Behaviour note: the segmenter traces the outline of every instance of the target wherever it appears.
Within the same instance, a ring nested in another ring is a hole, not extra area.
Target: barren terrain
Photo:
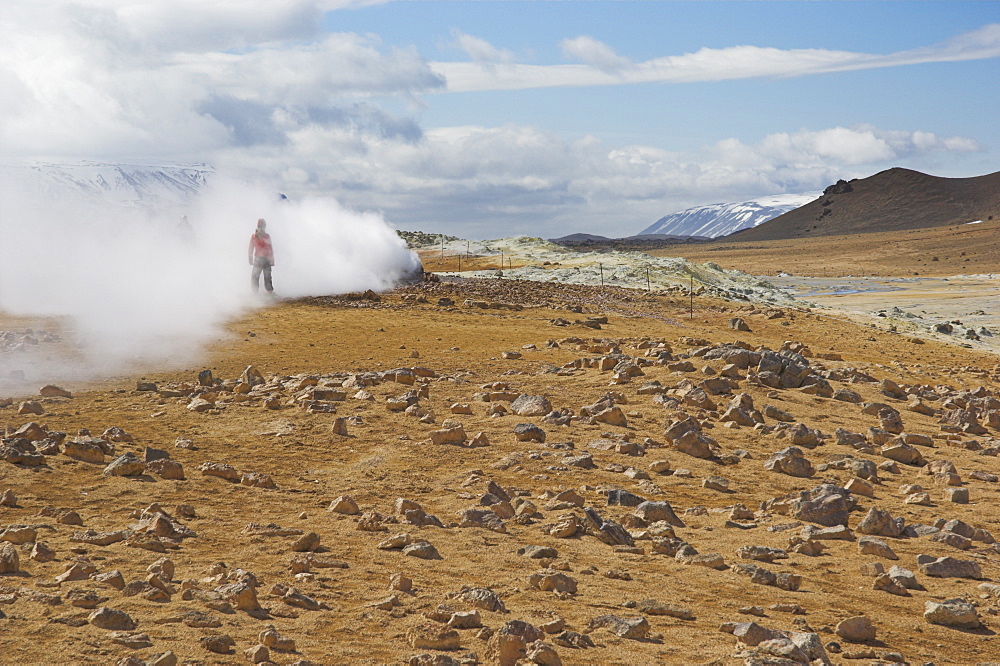
[[[624,289],[474,279],[460,284],[427,283],[371,298],[320,298],[274,305],[231,324],[231,337],[211,350],[204,364],[170,372],[146,372],[89,385],[63,385],[73,397],[16,394],[0,414],[9,433],[0,467],[0,540],[13,542],[20,563],[0,579],[4,663],[243,663],[266,656],[272,663],[406,663],[492,663],[531,656],[538,663],[729,663],[807,653],[775,632],[758,635],[751,622],[811,646],[810,658],[977,664],[997,658],[1000,556],[989,534],[998,532],[996,356],[812,314],[698,298],[691,319],[688,299]],[[846,532],[832,540],[786,502],[760,504],[825,483],[853,488]],[[778,350],[813,383],[777,382],[757,363],[741,364],[734,341],[751,351]],[[924,619],[925,603],[956,598],[974,603],[979,628],[944,627]],[[938,577],[922,570],[917,555],[955,558],[979,565],[979,579]],[[797,442],[812,474],[798,477],[764,468],[770,455]],[[860,524],[871,508],[885,510],[910,530],[866,535]],[[872,577],[877,565],[912,570],[922,589],[890,588],[890,576]],[[516,415],[513,402],[519,395],[545,396],[554,415]],[[165,455],[180,466],[151,462],[118,477],[104,471],[127,452],[142,462]],[[842,620],[869,617],[876,636],[846,639],[836,633]],[[897,411],[914,465],[899,462],[891,413]],[[882,540],[899,559],[858,551],[872,537]],[[426,541],[438,558],[405,555],[401,545]],[[545,441],[519,441],[519,423],[540,427]],[[746,546],[775,547],[771,563],[752,559]],[[135,624],[114,625],[102,607],[125,612]],[[532,545],[554,549],[535,559],[517,552]],[[44,414],[18,414],[25,400],[39,402]],[[586,516],[585,507],[610,522],[603,533]],[[739,426],[728,406],[736,402],[751,420]],[[784,588],[744,564],[782,575]],[[925,503],[907,503],[917,484],[927,495]],[[47,323],[7,320],[8,331]],[[730,328],[738,316],[750,331]]]
[[[901,231],[749,242],[724,239],[702,244],[681,244],[648,252],[654,256],[682,257],[695,262],[713,261],[729,268],[759,275],[773,275],[784,272],[805,276],[943,276],[1000,272],[1000,220],[987,220],[982,223]]]

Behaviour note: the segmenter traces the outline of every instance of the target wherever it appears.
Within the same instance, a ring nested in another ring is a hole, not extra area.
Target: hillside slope
[[[841,181],[827,188],[819,199],[775,218],[757,227],[738,232],[726,239],[735,241],[756,241],[909,230],[960,224],[1000,216],[1000,172],[969,178],[942,178],[903,168],[893,168],[864,179]]]

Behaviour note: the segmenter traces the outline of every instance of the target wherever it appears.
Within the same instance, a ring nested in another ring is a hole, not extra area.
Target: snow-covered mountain
[[[685,236],[702,236],[715,238],[727,235],[743,229],[757,226],[784,213],[793,210],[818,198],[821,192],[800,194],[787,194],[775,195],[738,203],[722,203],[691,208],[671,214],[659,219],[652,225],[643,230],[638,234],[665,234]]]
[[[185,208],[205,186],[215,170],[206,164],[172,165],[105,163],[85,161],[74,162],[34,162],[26,164],[0,164],[0,186],[6,192],[20,195],[29,200],[57,202],[64,201],[77,201],[96,204],[112,204],[130,208],[168,210]]]

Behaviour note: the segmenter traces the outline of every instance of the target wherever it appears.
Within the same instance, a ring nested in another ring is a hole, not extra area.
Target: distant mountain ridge
[[[968,178],[945,178],[897,167],[860,179],[839,182],[827,188],[821,197],[756,227],[740,231],[727,240],[740,241],[759,241],[909,230],[961,224],[1000,217],[1000,172]]]
[[[821,193],[815,193],[773,195],[743,202],[714,204],[690,208],[662,217],[652,225],[641,231],[640,235],[656,234],[660,235],[697,236],[715,238],[728,235],[743,229],[754,227],[815,200]]]
[[[186,207],[204,189],[215,172],[211,166],[203,164],[129,164],[93,162],[89,161],[67,162],[46,161],[23,164],[0,164],[0,186],[42,201],[81,201],[97,204],[113,204],[130,208],[172,209]]]

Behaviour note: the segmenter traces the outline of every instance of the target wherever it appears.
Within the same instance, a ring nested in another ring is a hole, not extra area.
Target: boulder
[[[592,619],[588,625],[588,632],[598,629],[604,629],[623,638],[639,640],[647,637],[650,630],[649,622],[642,616],[626,618],[614,615],[603,615]]]
[[[500,533],[506,533],[506,525],[496,512],[490,509],[470,508],[459,512],[459,517],[458,526],[462,528],[468,528],[475,527],[487,529]]]
[[[360,510],[355,500],[349,496],[344,495],[337,498],[332,501],[327,510],[336,513],[347,515],[358,515]]]
[[[900,442],[893,444],[889,444],[882,446],[881,451],[882,456],[901,463],[909,465],[918,466],[922,465],[924,461],[919,451],[913,446]]]
[[[890,546],[880,539],[869,536],[863,536],[858,539],[858,553],[864,555],[873,555],[891,560],[895,560],[899,559]]]
[[[905,520],[902,518],[893,518],[889,512],[872,506],[856,527],[856,530],[864,534],[879,536],[898,537],[902,535],[905,528]]]
[[[585,507],[584,511],[587,521],[587,532],[595,536],[604,543],[614,546],[621,545],[631,547],[635,545],[632,536],[621,524],[613,520],[603,518],[597,511],[590,507]]]
[[[591,417],[597,422],[620,427],[627,427],[627,418],[623,410],[616,405],[596,413]]]
[[[975,629],[981,626],[976,607],[967,601],[959,598],[954,598],[939,602],[929,600],[925,602],[924,618],[930,623],[960,629]]]
[[[20,571],[19,567],[20,561],[19,555],[16,547],[11,543],[5,541],[0,543],[0,574],[15,574]]]
[[[146,469],[146,464],[130,451],[113,460],[103,471],[104,476],[139,476],[145,473]]]
[[[539,395],[532,395],[522,394],[512,402],[510,407],[511,411],[520,416],[544,416],[551,412],[553,408],[551,403],[545,396]]]
[[[441,624],[426,622],[410,628],[406,633],[406,639],[409,645],[414,648],[422,648],[438,650],[455,650],[460,648],[460,636],[456,630]]]
[[[417,541],[406,546],[402,549],[402,553],[407,556],[416,557],[420,559],[442,559],[436,548],[430,542],[424,541]]]
[[[235,468],[227,464],[210,462],[204,462],[196,468],[205,476],[214,476],[232,482],[239,482],[241,478],[239,471]]]
[[[781,637],[782,634],[778,631],[766,628],[754,622],[748,622],[744,623],[736,623],[731,633],[742,643],[749,646],[754,647],[766,641]]]
[[[105,451],[101,446],[90,438],[76,438],[65,443],[63,447],[63,454],[72,458],[86,462],[97,463],[104,463]]]
[[[893,565],[887,573],[897,584],[907,589],[920,590],[924,589],[916,579],[915,574],[911,571],[897,565]]]
[[[233,638],[227,635],[217,635],[213,636],[204,636],[199,639],[199,644],[206,650],[213,653],[226,655],[231,654],[235,646],[235,642]]]
[[[546,434],[544,430],[535,424],[527,423],[516,424],[514,430],[514,434],[516,439],[521,442],[532,441],[544,443],[546,438]]]
[[[607,502],[608,506],[616,506],[637,507],[641,504],[646,501],[644,498],[628,491],[620,489],[612,489],[607,491]]]
[[[528,580],[529,585],[534,588],[543,591],[552,591],[560,595],[568,594],[569,595],[576,594],[577,590],[577,583],[574,579],[562,572],[546,569],[531,575]]]
[[[496,664],[500,666],[512,666],[526,655],[528,644],[544,639],[544,634],[541,630],[526,622],[518,620],[510,620],[493,633],[487,643],[484,656],[487,663]]]
[[[225,584],[217,587],[215,591],[233,607],[238,610],[249,611],[257,611],[261,609],[257,598],[255,578],[251,575],[239,576],[234,582]]]
[[[154,474],[164,479],[173,480],[184,480],[185,478],[182,464],[173,460],[165,459],[159,459],[144,463],[147,472]]]
[[[463,427],[460,425],[456,425],[432,431],[429,434],[431,442],[436,445],[461,445],[466,441],[467,437]]]
[[[811,490],[800,493],[798,497],[791,502],[789,514],[793,518],[827,526],[846,525],[850,511],[855,505],[855,501],[848,490],[832,484],[823,484]]]
[[[918,556],[919,570],[925,575],[943,578],[962,578],[981,579],[982,575],[979,564],[970,560],[961,560],[949,557],[933,558],[929,556]]]
[[[863,643],[875,640],[876,636],[876,629],[869,618],[863,615],[845,619],[838,624],[835,631],[837,635],[846,641],[854,643]]]
[[[655,522],[664,521],[671,525],[678,527],[685,527],[684,522],[677,516],[669,502],[665,501],[644,501],[637,505],[632,514],[650,524]]]
[[[711,458],[715,454],[714,447],[716,444],[715,440],[695,430],[690,430],[675,438],[672,442],[673,447],[678,451],[696,458],[705,459]]]
[[[739,558],[766,562],[770,563],[777,559],[787,559],[788,555],[786,551],[782,549],[756,545],[745,545],[737,549],[736,553]]]
[[[792,446],[773,453],[764,463],[764,469],[790,475],[795,477],[808,478],[814,474],[815,470],[811,463],[803,454],[800,448]]]
[[[102,607],[92,612],[88,617],[89,623],[98,628],[113,631],[130,631],[135,629],[137,624],[131,616],[123,611],[106,607]]]

